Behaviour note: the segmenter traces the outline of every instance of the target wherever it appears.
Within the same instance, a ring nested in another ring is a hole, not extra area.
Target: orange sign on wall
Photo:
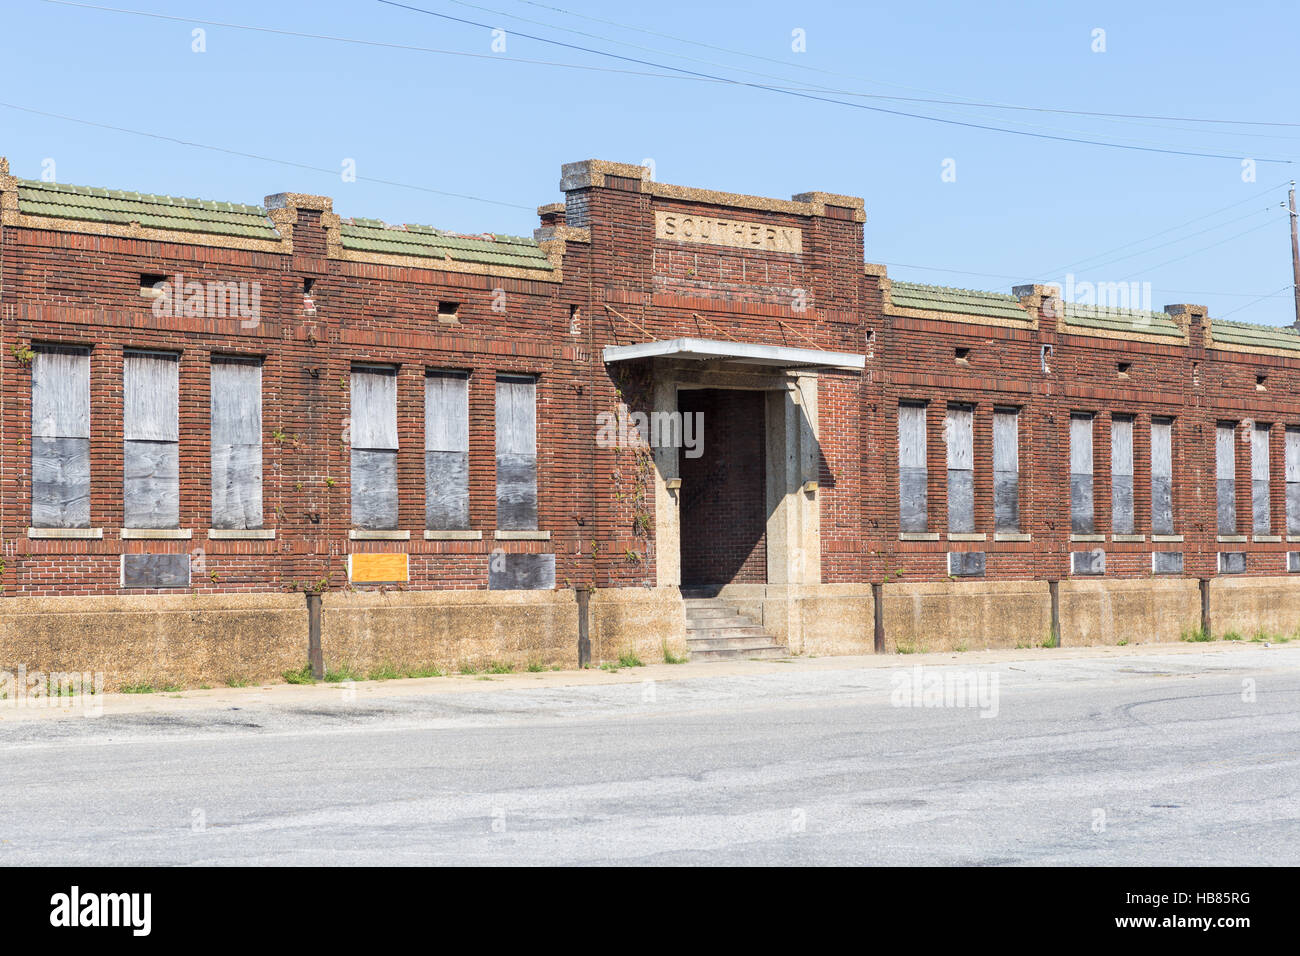
[[[404,553],[356,553],[348,556],[349,580],[353,583],[404,583],[409,580],[408,567],[408,555]]]

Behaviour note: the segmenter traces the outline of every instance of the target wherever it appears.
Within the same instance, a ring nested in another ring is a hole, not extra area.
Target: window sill
[[[462,540],[482,540],[482,532],[471,530],[426,530],[423,534],[424,540],[431,541],[445,540],[449,541]]]
[[[1216,538],[1216,542],[1221,543],[1247,543],[1247,535],[1218,535]]]
[[[381,530],[351,529],[349,533],[349,540],[360,541],[372,540],[405,541],[410,539],[410,532],[399,530]]]
[[[1268,535],[1254,535],[1252,540],[1256,543],[1280,543],[1282,540],[1282,536],[1278,535],[1266,534]]]
[[[192,538],[192,529],[152,529],[122,528],[120,534],[122,540],[186,540]]]
[[[27,532],[28,539],[103,539],[103,528],[34,528],[28,527]]]
[[[900,532],[898,536],[898,540],[903,541],[939,541],[939,533],[923,532]]]
[[[1031,534],[1018,532],[995,532],[993,538],[994,542],[1027,542],[1032,540]]]
[[[1113,543],[1142,543],[1146,541],[1146,534],[1112,534],[1111,539]]]
[[[493,533],[496,540],[550,540],[551,534],[550,530],[498,530]]]
[[[1183,543],[1185,537],[1181,534],[1153,534],[1151,538],[1153,543]]]
[[[274,540],[277,532],[273,529],[209,529],[207,535],[210,540]]]
[[[1072,533],[1068,539],[1072,542],[1105,542],[1106,538],[1105,534],[1078,534]]]
[[[949,541],[960,542],[986,541],[988,536],[984,533],[950,533],[946,536]]]

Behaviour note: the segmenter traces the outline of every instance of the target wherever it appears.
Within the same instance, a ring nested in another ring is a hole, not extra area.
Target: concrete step
[[[789,656],[789,652],[785,647],[778,645],[763,645],[761,646],[722,649],[712,650],[700,650],[690,649],[690,657],[691,661],[748,660],[759,659],[763,660],[782,659]]]
[[[742,617],[737,610],[729,608],[706,608],[708,609],[687,610],[686,618],[688,622],[692,621],[703,622],[732,620]]]
[[[720,599],[714,598],[700,598],[696,599],[688,599],[683,602],[687,610],[698,609],[721,608],[727,608],[732,606]]]
[[[769,644],[774,644],[772,636],[756,624],[737,624],[731,627],[686,627],[686,642],[706,640],[719,640],[725,637],[742,637],[765,640]]]
[[[697,650],[718,650],[772,646],[779,646],[770,636],[760,633],[754,634],[714,636],[687,639],[687,647],[692,653]]]

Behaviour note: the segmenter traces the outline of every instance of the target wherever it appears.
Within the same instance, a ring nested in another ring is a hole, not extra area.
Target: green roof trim
[[[1182,338],[1183,329],[1167,312],[1099,307],[1066,302],[1064,306],[1065,325],[1133,334],[1146,334]]]
[[[1023,308],[1016,296],[1006,294],[929,285],[908,282],[892,281],[890,285],[890,302],[894,307],[1011,319],[1029,324],[1032,320],[1030,313]]]
[[[1292,326],[1270,326],[1210,319],[1211,342],[1215,344],[1244,346],[1279,349],[1300,352],[1300,331]]]
[[[265,210],[258,206],[51,183],[19,179],[19,212],[26,215],[123,225],[139,223],[141,227],[276,241],[280,238]]]
[[[532,239],[504,235],[486,234],[478,236],[459,235],[424,225],[387,226],[380,220],[354,218],[344,221],[341,227],[341,242],[344,249],[384,255],[395,255],[470,263],[511,268],[553,271],[554,267],[538,243]]]

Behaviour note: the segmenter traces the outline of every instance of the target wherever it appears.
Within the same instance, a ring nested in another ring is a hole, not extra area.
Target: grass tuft
[[[619,666],[628,668],[645,666],[644,662],[637,656],[635,652],[629,651],[622,654],[619,659]]]
[[[298,685],[306,685],[315,683],[310,663],[306,663],[301,668],[294,670],[290,670],[283,672],[282,676],[286,683]],[[236,686],[232,684],[229,686]]]
[[[136,683],[132,684],[124,684],[119,687],[119,693],[128,694],[145,694],[154,693],[155,689],[152,684],[146,683]]]

